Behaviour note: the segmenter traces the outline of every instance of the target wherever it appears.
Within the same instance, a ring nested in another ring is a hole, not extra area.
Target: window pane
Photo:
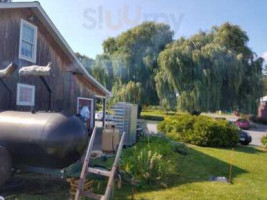
[[[36,37],[37,31],[37,27],[34,25],[27,22],[23,20],[21,20],[21,31],[19,55],[19,58],[25,60],[32,62],[36,62],[35,53],[36,55],[37,45]]]
[[[30,44],[23,41],[22,40],[22,45],[21,52],[22,50],[21,54],[24,56],[28,57],[33,58],[33,45]]]
[[[21,103],[32,104],[32,99],[34,91],[34,89],[33,88],[25,87],[22,86],[18,89],[20,89],[20,93],[19,100]]]
[[[20,102],[24,102],[24,96],[21,94],[20,93],[19,100]]]
[[[23,40],[33,44],[34,42],[34,29],[24,24],[23,27],[23,38],[22,38]]]

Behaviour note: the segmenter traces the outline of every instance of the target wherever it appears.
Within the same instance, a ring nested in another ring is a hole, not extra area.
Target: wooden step
[[[95,137],[96,133],[96,129],[95,127],[88,146],[86,155],[78,184],[77,190],[75,196],[75,200],[79,200],[79,197],[82,196],[88,197],[92,199],[101,200],[108,200],[110,197],[114,184],[120,157],[124,143],[125,133],[125,131],[122,135],[115,159],[112,167],[111,171],[96,168],[88,167],[91,158],[91,154],[93,147]],[[86,176],[90,173],[102,176],[108,177],[108,181],[107,186],[105,192],[105,194],[103,195],[96,194],[90,191],[84,191],[85,182]]]
[[[96,169],[98,168],[93,168],[89,167],[88,170],[88,172],[94,174],[103,176],[108,177],[112,176],[111,175],[111,172],[106,170]]]
[[[98,200],[100,200],[104,199],[104,196],[102,195],[96,194],[90,191],[80,191],[80,196],[82,196]]]

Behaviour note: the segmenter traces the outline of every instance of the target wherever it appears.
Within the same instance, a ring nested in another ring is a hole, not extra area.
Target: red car
[[[235,123],[239,128],[244,129],[249,129],[249,121],[245,119],[238,119]]]

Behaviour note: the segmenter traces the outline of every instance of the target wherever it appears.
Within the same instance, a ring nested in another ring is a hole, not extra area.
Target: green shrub
[[[158,130],[164,133],[168,136],[177,141],[189,143],[201,146],[222,147],[231,147],[235,145],[238,141],[239,137],[238,135],[238,131],[236,127],[225,120],[216,120],[210,117],[204,116],[195,116],[188,114],[181,114],[174,117],[167,117],[164,121],[160,122],[158,126]]]
[[[266,135],[262,137],[261,140],[261,141],[265,148],[267,148],[267,135]]]
[[[121,161],[120,168],[129,173],[139,182],[141,186],[147,185],[152,183],[157,185],[161,185],[161,183],[167,182],[170,177],[175,171],[176,163],[170,160],[169,157],[176,153],[173,150],[172,142],[166,137],[151,136],[144,138],[133,147],[124,151],[122,157]]]

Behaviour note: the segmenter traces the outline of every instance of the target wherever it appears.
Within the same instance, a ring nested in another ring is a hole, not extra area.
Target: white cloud
[[[267,62],[267,51],[262,54],[262,58],[264,58],[265,62]]]

